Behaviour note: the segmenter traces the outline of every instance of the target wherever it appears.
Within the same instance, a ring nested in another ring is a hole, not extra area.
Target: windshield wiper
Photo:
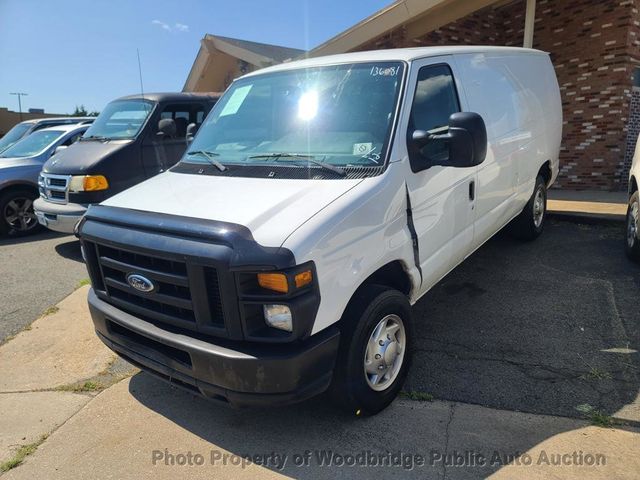
[[[282,160],[289,161],[293,160],[294,161],[301,159],[332,172],[341,176],[346,176],[345,170],[329,163],[314,159],[312,155],[291,153],[271,153],[269,154],[264,154],[249,156],[248,159],[272,158],[276,161]]]
[[[220,154],[213,152],[206,151],[202,150],[191,151],[187,152],[187,155],[197,155],[204,156],[209,162],[209,163],[217,168],[221,171],[227,170],[227,167],[225,166],[214,158],[215,156],[219,156]]]
[[[91,135],[89,136],[84,136],[80,138],[80,141],[96,140],[101,141],[107,141],[111,139],[109,138],[104,136],[98,135]]]

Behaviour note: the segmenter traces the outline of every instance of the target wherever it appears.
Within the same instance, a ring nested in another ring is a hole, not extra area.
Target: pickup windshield
[[[42,152],[65,133],[64,131],[50,130],[41,130],[33,133],[14,144],[0,154],[0,157],[14,157],[21,158],[34,156]]]
[[[303,168],[334,167],[336,173],[347,167],[378,167],[384,164],[404,70],[404,64],[400,62],[377,62],[334,65],[284,71],[251,76],[233,83],[208,117],[180,163],[210,164],[210,159],[203,155],[193,155],[188,152],[207,152],[223,165],[284,165]]]
[[[129,139],[135,138],[141,129],[154,107],[154,102],[143,100],[117,100],[108,104],[95,120],[85,133],[82,139],[83,141],[95,139],[102,140]]]

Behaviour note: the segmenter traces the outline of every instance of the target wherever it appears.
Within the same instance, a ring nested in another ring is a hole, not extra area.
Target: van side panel
[[[487,126],[489,145],[487,157],[484,163],[479,166],[475,238],[475,247],[483,243],[520,212],[532,194],[537,172],[546,161],[551,160],[555,179],[557,170],[562,121],[561,106],[558,87],[553,67],[548,56],[542,53],[504,54],[480,53],[461,55],[456,58],[461,72],[470,110],[481,114]]]

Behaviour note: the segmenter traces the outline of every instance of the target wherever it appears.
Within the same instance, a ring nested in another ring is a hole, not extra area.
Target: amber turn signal
[[[258,284],[263,288],[275,291],[282,293],[288,293],[288,284],[287,279],[285,275],[281,273],[260,273],[257,275],[258,279]]]
[[[307,270],[307,271],[302,272],[295,275],[294,279],[296,288],[301,288],[309,284],[313,281],[313,278],[311,270]]]

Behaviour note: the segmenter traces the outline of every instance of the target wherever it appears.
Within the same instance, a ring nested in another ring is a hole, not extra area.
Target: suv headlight
[[[69,183],[69,190],[72,192],[99,191],[109,189],[109,184],[105,176],[101,175],[78,175],[76,176],[72,176]]]

